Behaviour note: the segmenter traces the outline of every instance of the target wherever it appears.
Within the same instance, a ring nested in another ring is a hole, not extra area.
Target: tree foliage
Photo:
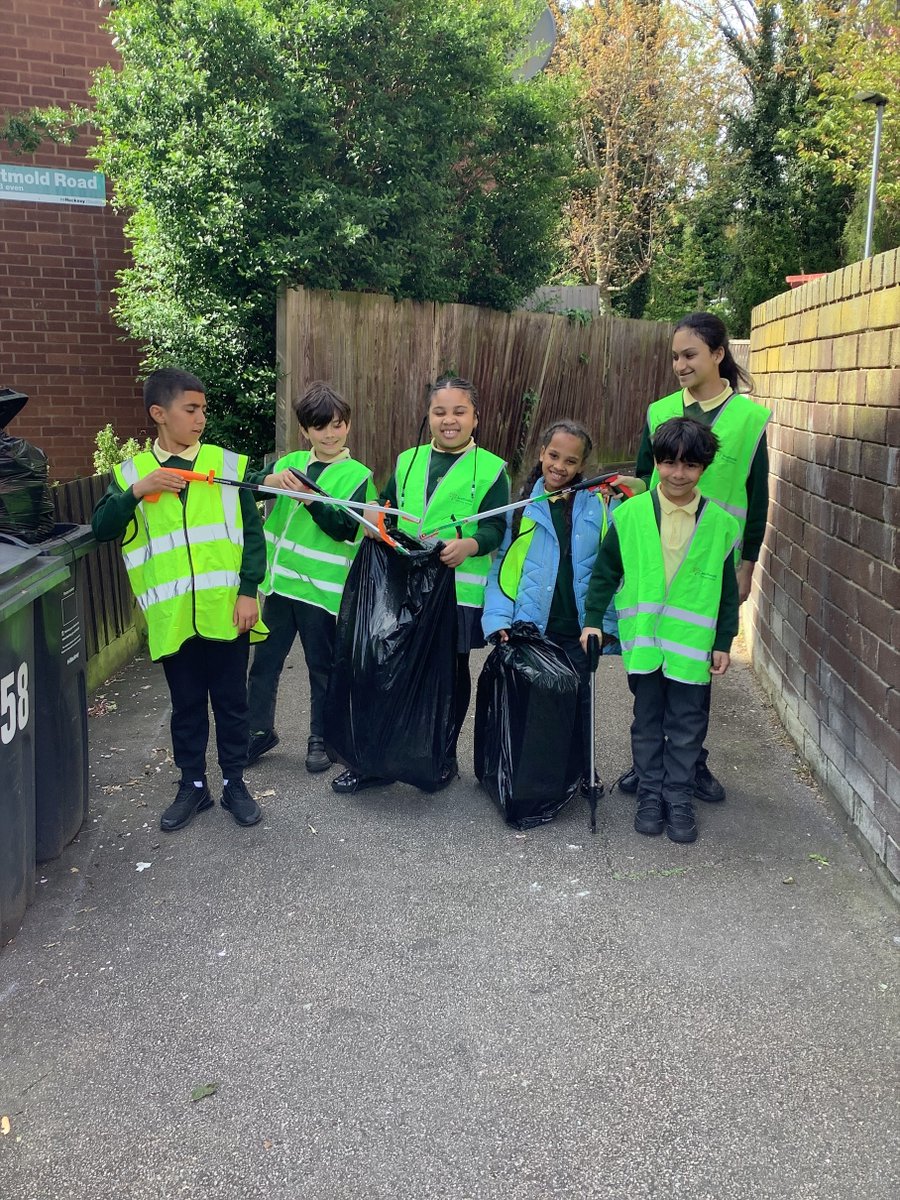
[[[686,13],[668,0],[589,0],[585,3],[558,5],[556,9],[562,33],[554,67],[574,80],[577,89],[577,152],[583,169],[580,181],[568,205],[567,270],[578,279],[599,286],[601,308],[608,311],[617,295],[632,293],[648,273],[674,199],[683,195],[694,165],[715,139],[717,102],[721,92],[715,69]]]
[[[128,331],[146,346],[148,367],[178,362],[204,377],[214,402],[215,435],[264,449],[275,382],[274,321],[276,289],[283,285],[384,292],[392,296],[512,307],[545,277],[553,254],[570,165],[562,130],[565,89],[549,80],[513,83],[509,58],[535,15],[532,7],[503,0],[262,0],[120,0],[110,18],[123,66],[102,71],[94,88],[100,164],[114,180],[117,201],[127,212],[133,262],[119,290],[119,313]]]
[[[863,192],[869,185],[874,125],[874,108],[855,99],[858,92],[873,91],[885,95],[889,102],[884,115],[877,199],[900,218],[900,7],[895,0],[811,0],[798,6],[803,32],[802,57],[816,84],[810,100],[811,144],[801,146],[801,154],[823,165],[839,181]]]

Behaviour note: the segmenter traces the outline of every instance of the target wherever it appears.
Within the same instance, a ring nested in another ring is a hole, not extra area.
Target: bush
[[[93,456],[95,473],[102,474],[112,471],[114,466],[131,458],[143,450],[149,450],[151,446],[151,439],[147,438],[143,446],[134,437],[130,437],[120,444],[112,425],[108,424],[95,435],[95,450]]]

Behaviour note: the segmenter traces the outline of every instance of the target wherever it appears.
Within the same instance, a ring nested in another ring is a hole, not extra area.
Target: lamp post
[[[877,178],[879,162],[882,124],[885,107],[888,102],[887,97],[877,91],[863,91],[856,93],[854,98],[858,101],[874,105],[876,110],[876,119],[866,227],[864,254],[862,258],[866,259],[871,256],[875,210],[877,194]]]

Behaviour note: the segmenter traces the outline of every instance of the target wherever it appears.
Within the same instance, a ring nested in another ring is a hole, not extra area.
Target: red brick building
[[[110,421],[120,437],[141,433],[145,425],[138,379],[139,357],[135,343],[126,340],[110,315],[117,272],[127,263],[121,218],[111,208],[0,198],[0,386],[10,386],[31,396],[29,405],[10,430],[40,445],[50,458],[52,476],[60,481],[91,472],[96,431]],[[0,6],[0,114],[49,105],[87,104],[92,71],[116,57],[104,24],[106,9],[95,0],[4,0]],[[5,167],[97,170],[89,157],[86,137],[70,148],[46,142],[33,154],[19,155],[0,141],[0,161]]]

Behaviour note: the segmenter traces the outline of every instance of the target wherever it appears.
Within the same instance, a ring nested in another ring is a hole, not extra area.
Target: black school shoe
[[[678,843],[692,843],[697,840],[698,832],[693,807],[689,801],[681,803],[669,803],[665,804],[666,814],[666,834],[671,841]]]
[[[221,806],[228,811],[239,825],[247,827],[254,825],[261,820],[262,812],[258,804],[249,793],[243,779],[231,779],[223,789]]]
[[[638,790],[639,782],[637,774],[633,764],[613,783],[613,788],[617,788],[622,792],[626,794],[636,794]]]
[[[175,800],[163,813],[160,819],[160,830],[167,832],[173,832],[182,828],[189,824],[196,814],[212,807],[213,802],[205,779],[201,788],[196,788],[191,780],[181,780]]]
[[[311,773],[318,773],[329,769],[333,765],[331,760],[326,752],[324,738],[312,736],[308,740],[307,754],[305,760],[306,770]]]
[[[650,836],[656,836],[662,833],[665,825],[664,808],[661,798],[650,798],[639,801],[634,821],[634,827],[637,832]]]
[[[434,790],[435,792],[444,790],[453,782],[460,777],[457,758],[454,756],[448,759],[443,769],[438,783]]]
[[[695,798],[708,803],[718,803],[725,800],[726,794],[724,787],[709,770],[707,766],[698,764],[695,773],[695,778],[693,792]]]
[[[247,766],[252,765],[264,754],[279,744],[280,739],[274,730],[264,730],[253,734],[250,739],[247,760]]]
[[[393,781],[380,777],[359,775],[351,769],[347,769],[331,781],[331,787],[338,794],[351,794],[371,788],[389,785]]]

